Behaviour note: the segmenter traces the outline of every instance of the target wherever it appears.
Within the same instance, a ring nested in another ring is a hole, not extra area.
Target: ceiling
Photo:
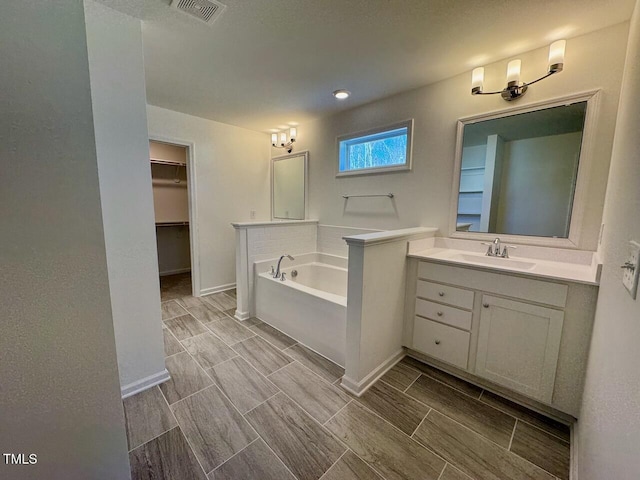
[[[536,0],[529,2],[508,0],[221,0],[228,8],[213,25],[209,26],[170,7],[170,0],[97,0],[103,4],[142,20],[148,104],[265,132],[293,122],[302,123],[387,96],[451,77],[482,65],[547,45],[556,39],[576,36],[629,20],[635,0]],[[349,89],[353,95],[342,103],[332,97],[331,92],[339,88]]]

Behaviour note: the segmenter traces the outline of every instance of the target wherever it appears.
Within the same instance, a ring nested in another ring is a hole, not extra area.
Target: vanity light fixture
[[[350,92],[344,89],[339,89],[332,92],[332,93],[335,98],[339,100],[344,100],[348,98],[351,94]]]
[[[484,74],[484,67],[475,68],[472,72],[472,82],[471,95],[486,95],[501,94],[502,98],[507,101],[512,101],[524,95],[529,86],[563,70],[566,40],[559,40],[550,44],[548,67],[547,73],[543,76],[531,82],[520,82],[521,60],[511,60],[507,66],[507,86],[501,91],[483,92]]]
[[[290,154],[293,148],[293,144],[296,140],[297,136],[297,128],[292,126],[289,130],[289,134],[287,138],[287,132],[272,133],[271,137],[271,141],[272,147],[279,148],[284,148]],[[278,138],[280,139],[278,143]]]

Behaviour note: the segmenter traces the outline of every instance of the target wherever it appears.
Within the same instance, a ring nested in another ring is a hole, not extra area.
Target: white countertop
[[[489,257],[485,259],[482,253],[471,251],[446,248],[433,247],[414,251],[410,250],[409,257],[425,260],[437,263],[503,272],[520,276],[535,277],[593,285],[599,285],[601,265],[594,252],[590,263],[582,262],[567,262],[544,259],[513,256],[509,259],[504,259],[497,257]],[[526,262],[533,265],[525,265],[526,269],[519,268],[517,262]],[[493,263],[486,265],[485,261]]]

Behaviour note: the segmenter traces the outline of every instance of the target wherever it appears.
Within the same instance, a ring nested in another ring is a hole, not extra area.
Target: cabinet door
[[[562,311],[495,297],[483,294],[482,301],[476,362],[476,374],[506,387],[547,403],[551,403],[564,316]]]

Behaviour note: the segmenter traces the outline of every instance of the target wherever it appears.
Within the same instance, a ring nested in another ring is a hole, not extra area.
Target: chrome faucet
[[[285,254],[281,256],[278,261],[276,270],[274,274],[273,273],[273,278],[280,278],[281,276],[280,267],[282,259],[286,257],[290,260],[295,260],[294,257],[291,256],[287,254]]]
[[[509,258],[508,247],[514,249],[518,247],[513,246],[509,246],[505,245],[501,250],[502,245],[499,237],[496,237],[493,242],[489,243],[485,242],[482,242],[483,245],[487,245],[488,249],[486,253],[486,256],[496,257]]]

